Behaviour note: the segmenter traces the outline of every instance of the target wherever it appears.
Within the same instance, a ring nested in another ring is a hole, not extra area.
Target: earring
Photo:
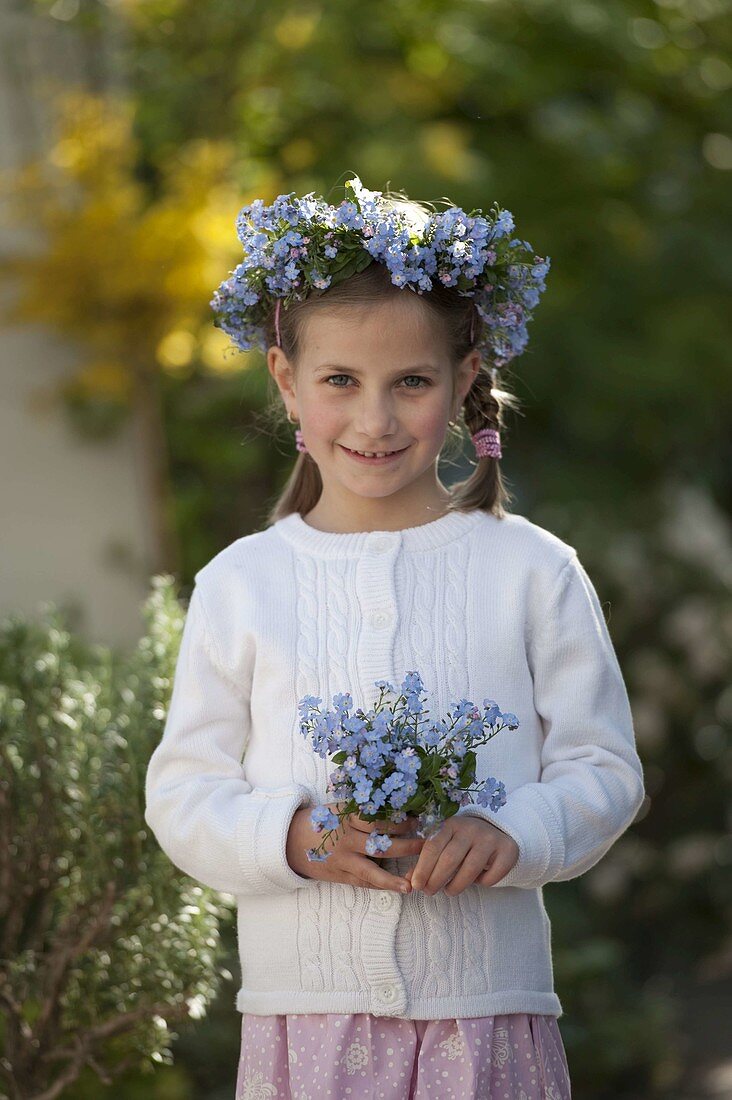
[[[296,447],[299,452],[304,453],[308,450],[303,439],[301,430],[298,428],[295,432]],[[288,421],[291,423],[297,424],[298,420],[293,418],[291,413],[288,410]]]

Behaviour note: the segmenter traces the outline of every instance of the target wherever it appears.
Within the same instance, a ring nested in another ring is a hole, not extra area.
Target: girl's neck
[[[411,508],[378,508],[362,510],[358,515],[348,515],[324,503],[322,496],[315,506],[302,517],[307,524],[317,530],[328,533],[353,533],[376,530],[385,531],[416,527],[429,523],[442,517],[450,510],[451,496],[446,490],[430,502],[418,502]]]

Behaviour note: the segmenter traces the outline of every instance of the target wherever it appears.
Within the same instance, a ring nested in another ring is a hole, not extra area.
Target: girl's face
[[[437,461],[450,420],[456,416],[480,365],[479,353],[471,352],[455,378],[444,346],[420,302],[393,299],[363,311],[339,306],[330,313],[314,313],[307,321],[299,364],[294,373],[280,348],[269,348],[268,367],[276,379],[289,413],[298,418],[304,441],[321,474],[324,488],[315,511],[323,522],[354,524],[401,520],[401,527],[425,521],[425,511],[445,504],[447,491],[437,477]],[[365,462],[349,453],[353,450],[373,452],[399,451],[394,459],[377,463]]]

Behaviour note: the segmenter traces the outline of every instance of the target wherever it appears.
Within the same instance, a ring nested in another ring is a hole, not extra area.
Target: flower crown
[[[410,209],[384,199],[382,192],[365,190],[358,175],[345,182],[346,198],[335,207],[311,192],[299,200],[293,193],[279,195],[269,207],[260,198],[243,207],[236,218],[237,234],[245,250],[245,258],[215,292],[210,305],[215,314],[214,325],[227,333],[241,350],[267,349],[266,322],[277,299],[284,305],[321,291],[379,261],[390,271],[392,284],[421,293],[431,290],[435,282],[456,287],[460,296],[471,297],[485,325],[476,346],[490,366],[501,367],[522,353],[528,341],[527,324],[544,288],[551,259],[537,256],[528,242],[513,238],[513,214],[494,203],[488,216],[479,209],[467,213],[453,205],[441,213],[425,214],[423,226],[415,225]]]

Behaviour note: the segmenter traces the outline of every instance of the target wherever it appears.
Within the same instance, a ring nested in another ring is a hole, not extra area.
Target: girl
[[[243,1018],[236,1098],[568,1100],[570,1075],[557,1021],[563,1010],[553,987],[550,924],[542,899],[543,885],[576,877],[596,864],[633,820],[645,795],[627,693],[595,590],[571,545],[505,507],[509,499],[499,469],[502,411],[512,398],[496,385],[496,371],[525,346],[525,325],[549,264],[538,259],[522,264],[509,212],[470,216],[454,207],[436,217],[417,204],[363,189],[357,177],[350,184],[352,199],[335,208],[309,196],[244,207],[238,225],[248,258],[213,298],[219,322],[241,348],[262,347],[289,419],[298,422],[296,466],[264,529],[236,540],[197,572],[191,596],[164,735],[148,764],[145,819],[175,866],[209,886],[235,895],[242,981],[235,1003]],[[311,820],[313,806],[326,803],[332,763],[315,754],[299,728],[298,701],[351,690],[355,708],[374,705],[377,679],[400,681],[416,669],[431,692],[430,714],[443,716],[452,702],[492,697],[519,717],[520,727],[479,747],[476,782],[495,774],[506,784],[507,801],[497,812],[468,802],[428,841],[415,834],[416,817],[392,826],[389,853],[367,856],[366,840],[377,825],[355,815],[345,820],[328,859],[314,862],[306,854],[322,841]],[[471,434],[478,460],[469,479],[448,489],[438,478],[437,463],[448,429],[461,417]]]

